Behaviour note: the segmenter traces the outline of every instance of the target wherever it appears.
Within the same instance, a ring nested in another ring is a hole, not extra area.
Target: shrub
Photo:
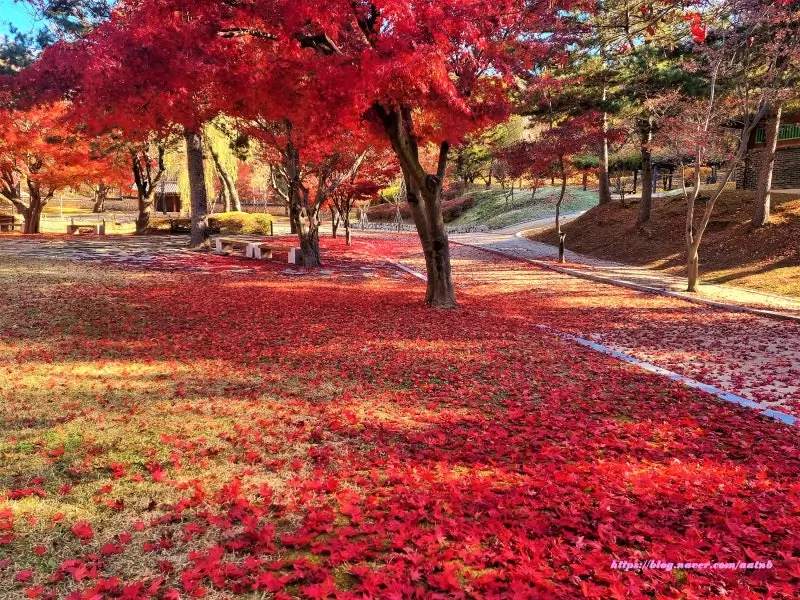
[[[387,188],[381,191],[381,196],[390,202],[394,202],[400,190],[400,185],[395,185]]]
[[[393,222],[396,220],[397,210],[395,204],[385,203],[374,206],[368,208],[368,218],[370,222]],[[407,203],[400,204],[401,215],[404,220],[411,219],[411,214],[410,209]]]
[[[442,201],[442,212],[444,221],[449,222],[457,218],[467,210],[474,206],[474,199],[470,196],[464,196],[453,199]],[[397,211],[394,204],[384,203],[368,208],[368,219],[372,222],[395,222]],[[405,220],[411,220],[412,216],[408,204],[404,203],[400,205],[401,216]]]
[[[474,200],[472,196],[463,196],[451,200],[447,200],[442,203],[442,212],[444,221],[449,222],[455,220],[465,212],[474,206]]]
[[[216,214],[209,217],[209,225],[213,231],[217,231],[228,234],[249,234],[266,235],[270,233],[270,226],[273,221],[272,215],[264,213],[229,212]]]
[[[261,213],[229,212],[209,215],[209,228],[212,233],[268,235],[270,231],[270,225],[273,221],[271,214]],[[162,231],[184,232],[189,230],[191,226],[191,220],[187,216],[175,219],[151,218],[149,229],[152,232]]]

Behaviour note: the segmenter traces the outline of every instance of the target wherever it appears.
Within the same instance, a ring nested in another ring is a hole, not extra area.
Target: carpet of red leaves
[[[461,311],[435,312],[420,306],[423,284],[379,260],[385,256],[415,261],[414,243],[400,238],[359,242],[352,251],[331,240],[325,243],[326,274],[284,275],[278,266],[260,266],[255,274],[175,272],[143,274],[107,267],[109,279],[74,285],[56,275],[34,282],[24,297],[0,290],[0,303],[9,308],[0,318],[0,450],[7,459],[0,469],[0,597],[92,599],[98,598],[376,598],[597,599],[796,598],[800,587],[800,454],[796,431],[565,341],[535,327],[542,321],[576,332],[607,315],[586,300],[523,290],[509,273],[478,277],[475,257],[457,261]],[[628,572],[611,569],[611,561],[644,559],[697,562],[773,561],[774,569],[729,571],[691,570]]]

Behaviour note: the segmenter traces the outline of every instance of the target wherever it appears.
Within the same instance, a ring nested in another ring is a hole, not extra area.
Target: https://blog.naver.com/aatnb
[[[760,562],[762,561],[749,562],[743,561],[721,562],[704,562],[688,561],[682,562],[658,560],[634,560],[630,561],[622,560],[613,560],[611,563],[611,569],[630,571],[635,571],[658,570],[664,571],[681,570],[751,570],[772,569],[773,565],[772,561]]]

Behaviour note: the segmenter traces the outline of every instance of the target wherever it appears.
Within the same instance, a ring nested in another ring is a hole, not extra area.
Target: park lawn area
[[[800,296],[800,194],[776,193],[772,195],[773,215],[771,225],[753,231],[749,224],[753,191],[726,190],[718,202],[700,249],[701,279],[708,283],[726,284],[791,296]],[[639,201],[633,200],[627,208],[617,202],[606,206],[598,206],[565,226],[568,248],[580,254],[654,269],[677,275],[685,275],[685,203],[683,195],[654,199],[652,219],[644,232],[635,229]],[[557,235],[552,230],[530,234],[533,239],[557,246]],[[698,211],[701,215],[705,204],[700,201]],[[708,197],[710,191],[705,189],[700,196]]]
[[[66,216],[87,215],[97,214],[92,212],[91,208],[85,207],[66,206],[61,207],[57,201],[50,201],[43,209],[43,214],[48,215],[58,215],[62,214]]]
[[[555,337],[537,328],[537,312],[564,327],[582,327],[605,308],[586,296],[567,304],[557,297],[510,291],[491,281],[459,286],[461,310],[441,313],[420,306],[425,285],[375,258],[417,256],[414,239],[360,243],[352,251],[326,240],[324,260],[349,267],[344,275],[285,276],[277,267],[253,275],[155,272],[104,266],[0,257],[0,598],[543,598],[706,598],[723,589],[734,599],[793,598],[800,580],[799,450],[795,431]],[[720,572],[693,570],[629,572],[611,568],[611,561],[641,558],[711,561],[774,560],[775,569]],[[477,262],[455,261],[457,275],[486,267]]]
[[[454,226],[485,225],[493,229],[507,227],[515,224],[554,216],[560,188],[547,186],[538,189],[533,199],[531,189],[515,190],[513,204],[506,200],[505,191],[497,187],[488,190],[482,189],[470,193],[474,199],[474,206],[448,225]],[[569,187],[562,207],[562,214],[587,210],[597,205],[598,200],[597,191],[584,191],[579,187]]]

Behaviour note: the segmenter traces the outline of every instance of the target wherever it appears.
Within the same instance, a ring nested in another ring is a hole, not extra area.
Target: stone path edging
[[[541,324],[536,326],[550,332],[562,339],[573,341],[599,352],[619,359],[625,362],[635,365],[644,370],[663,376],[692,388],[714,395],[722,400],[748,408],[759,410],[760,415],[769,417],[791,426],[796,425],[800,419],[791,415],[769,408],[765,405],[698,381],[646,362],[598,343],[556,330],[546,325]]]

